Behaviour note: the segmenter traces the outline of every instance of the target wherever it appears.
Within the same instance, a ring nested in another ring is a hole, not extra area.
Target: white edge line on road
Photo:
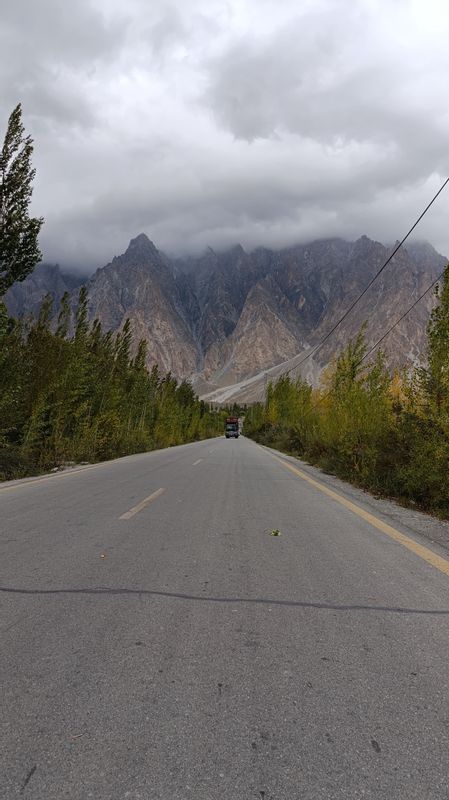
[[[65,471],[41,476],[29,476],[25,478],[5,481],[0,481],[0,493],[14,490],[44,482],[53,481],[94,469],[98,469],[109,465],[135,458],[137,456],[150,456],[157,455],[165,451],[170,449],[171,451],[182,448],[186,448],[198,445],[199,441],[190,442],[170,448],[159,448],[155,450],[142,453],[131,454],[88,465],[81,465]]]
[[[194,466],[202,462],[203,460],[203,458],[201,458],[192,463],[193,467]]]
[[[155,500],[165,492],[165,488],[160,488],[154,492],[135,506],[130,509],[118,518],[122,520],[127,520],[131,518],[138,513]]]
[[[109,462],[100,462],[100,463],[84,466],[58,473],[41,477],[31,477],[28,479],[18,479],[19,482],[8,485],[8,481],[5,485],[0,484],[0,492],[10,491],[34,484],[61,479],[65,477],[98,468]]]

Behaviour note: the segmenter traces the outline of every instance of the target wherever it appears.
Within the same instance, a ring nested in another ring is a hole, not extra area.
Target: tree
[[[437,287],[436,294],[439,302],[432,312],[428,327],[428,367],[422,370],[420,375],[426,397],[431,409],[438,415],[449,411],[449,263],[444,272],[442,288]]]
[[[22,109],[19,103],[10,116],[3,146],[0,155],[0,298],[14,282],[24,280],[42,258],[38,243],[38,236],[44,219],[30,217],[28,211],[32,193],[32,182],[36,173],[31,164],[33,149],[33,141],[30,136],[25,136],[22,121]]]

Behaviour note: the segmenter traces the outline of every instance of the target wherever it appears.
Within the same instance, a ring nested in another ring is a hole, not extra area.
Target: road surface
[[[449,553],[416,533],[389,504],[373,500],[327,476],[248,441],[221,438],[2,486],[0,490],[0,584],[1,621],[0,798],[43,800],[384,800],[441,800],[449,797]]]

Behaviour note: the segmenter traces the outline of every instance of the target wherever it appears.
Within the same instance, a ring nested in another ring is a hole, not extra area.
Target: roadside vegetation
[[[441,286],[437,291],[439,302],[429,320],[427,366],[408,373],[389,373],[383,353],[379,352],[374,361],[364,360],[367,350],[363,331],[351,342],[326,372],[319,388],[315,390],[300,378],[281,377],[276,383],[268,385],[265,402],[256,404],[247,409],[245,417],[245,433],[257,441],[297,456],[372,492],[398,499],[449,519],[449,264]]]
[[[69,462],[96,461],[207,438],[222,432],[225,412],[215,411],[198,399],[188,381],[179,383],[170,374],[162,376],[156,366],[149,372],[145,365],[147,344],[142,340],[135,355],[131,353],[132,332],[128,321],[118,333],[104,332],[98,322],[88,323],[86,290],[82,287],[73,322],[68,295],[63,298],[55,326],[51,297],[44,299],[38,319],[19,321],[7,317],[5,306],[0,306],[0,479],[8,479],[44,471]]]
[[[162,376],[156,366],[149,372],[146,367],[146,342],[140,342],[137,353],[132,353],[132,332],[128,321],[118,333],[104,332],[97,320],[89,324],[86,289],[81,289],[77,308],[73,314],[69,295],[64,295],[58,312],[53,308],[50,295],[43,302],[37,319],[16,320],[9,318],[2,297],[10,286],[25,279],[42,258],[37,238],[44,220],[30,216],[29,209],[35,172],[32,166],[33,140],[25,134],[20,103],[10,115],[3,146],[0,152],[0,480],[22,477],[51,469],[71,462],[96,461],[207,438],[222,432],[225,412],[215,411],[197,398],[189,382],[178,383],[170,374]]]

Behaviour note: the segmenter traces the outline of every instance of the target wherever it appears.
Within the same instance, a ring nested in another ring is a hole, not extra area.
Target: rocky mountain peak
[[[125,257],[130,258],[134,260],[138,259],[143,261],[147,261],[159,256],[159,252],[154,244],[145,233],[142,233],[131,240],[125,253]]]
[[[162,371],[170,370],[179,378],[190,377],[213,390],[250,380],[254,398],[260,375],[292,359],[293,367],[304,349],[318,343],[361,293],[392,251],[391,244],[387,247],[364,236],[350,242],[337,238],[319,240],[276,251],[262,247],[247,253],[240,244],[218,253],[209,248],[202,255],[179,258],[174,262],[156,248],[146,234],[142,233],[131,240],[126,252],[96,272],[88,284],[89,306],[92,319],[98,317],[104,329],[119,330],[128,317],[132,323],[135,346],[142,337],[148,342],[148,366],[158,363]],[[400,310],[408,306],[444,268],[447,260],[426,243],[412,242],[401,249],[378,280],[320,350],[315,359],[307,362],[307,378],[316,381],[321,371],[359,330],[364,321],[368,321],[367,342],[370,346],[396,320]],[[401,368],[425,357],[426,325],[435,297],[429,293],[389,336],[385,348],[390,365]],[[11,314],[37,310],[41,299],[49,290],[58,299],[67,288],[67,277],[56,268],[40,265],[26,281],[13,287],[6,299]]]
[[[423,269],[428,270],[437,274],[442,271],[447,263],[447,259],[439,253],[437,251],[428,241],[414,241],[406,244],[406,250],[415,265],[419,266]]]
[[[380,251],[384,252],[384,246],[380,243],[374,240],[369,239],[366,235],[363,235],[354,242],[353,249],[353,257],[357,258],[365,255],[371,255]]]

